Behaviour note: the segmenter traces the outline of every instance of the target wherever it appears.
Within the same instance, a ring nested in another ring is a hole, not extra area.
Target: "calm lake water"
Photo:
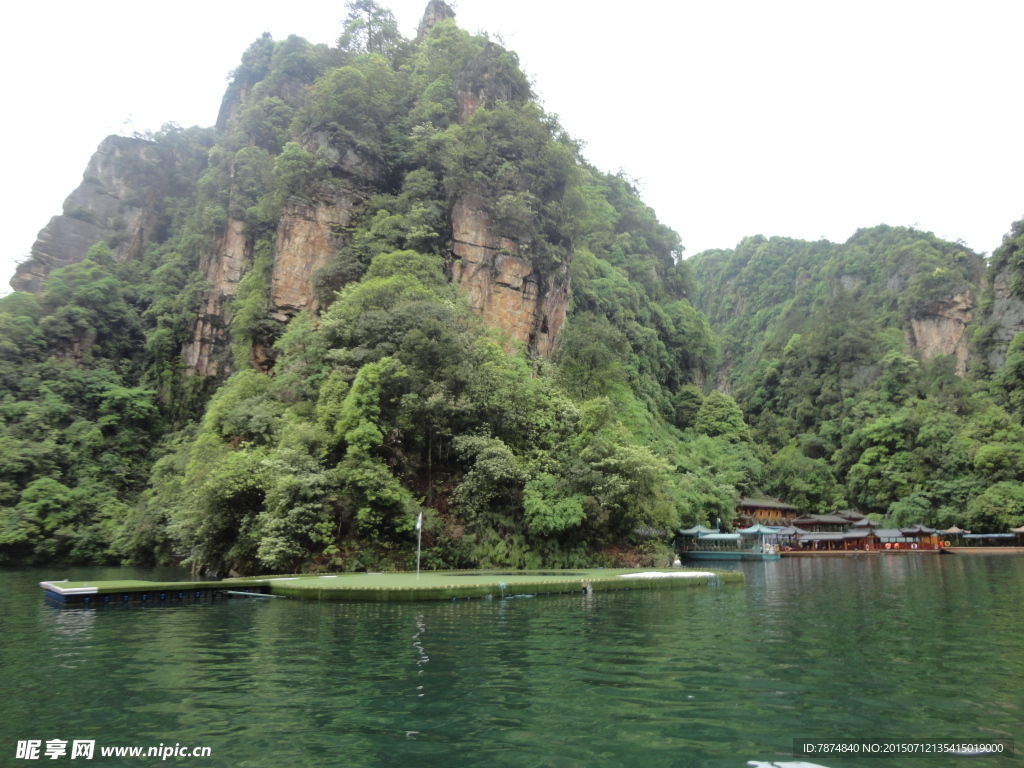
[[[1017,740],[1024,748],[1024,556],[881,556],[838,559],[786,559],[773,563],[744,564],[747,586],[664,591],[411,604],[326,604],[280,599],[237,599],[175,607],[60,609],[46,604],[36,583],[42,579],[186,578],[186,572],[163,569],[51,569],[0,571],[0,765],[71,765],[69,756],[39,764],[15,759],[17,739],[96,739],[95,764],[161,765],[153,759],[100,758],[99,746],[210,746],[208,758],[170,758],[166,764],[243,768],[347,766],[548,766],[559,768],[602,766],[743,766],[750,760],[790,760],[793,738]],[[813,758],[824,766],[1021,765],[1017,760]]]

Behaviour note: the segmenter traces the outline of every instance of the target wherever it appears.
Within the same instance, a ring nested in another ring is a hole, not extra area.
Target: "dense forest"
[[[459,28],[445,3],[432,0],[414,41],[403,38],[391,13],[370,0],[356,1],[335,47],[264,35],[250,46],[232,76],[216,128],[178,127],[106,144],[118,183],[89,172],[52,227],[101,235],[68,264],[34,254],[0,304],[0,563],[184,563],[211,573],[409,568],[415,561],[415,520],[424,514],[424,567],[551,567],[663,561],[675,527],[702,523],[730,525],[739,495],[772,494],[814,512],[850,506],[903,521],[999,530],[1024,523],[1024,335],[1008,338],[1014,304],[1024,296],[1024,223],[1018,223],[990,260],[924,232],[882,226],[860,231],[845,244],[758,238],[684,260],[679,235],[660,223],[627,177],[594,169],[554,117],[540,109],[513,52]],[[113,198],[120,213],[103,218]]]
[[[758,237],[748,238],[732,250],[704,252],[691,260],[699,287],[694,303],[707,314],[721,341],[723,363],[716,382],[739,402],[755,441],[772,455],[763,480],[764,489],[806,509],[824,512],[846,504],[903,525],[918,522],[945,527],[959,525],[978,531],[1001,531],[1024,522],[1024,437],[1020,391],[1023,335],[998,352],[998,336],[1007,324],[1006,311],[994,312],[995,275],[1013,273],[1013,286],[1000,301],[1013,303],[1019,295],[1021,223],[1016,224],[987,267],[984,259],[958,243],[945,242],[926,232],[883,226],[860,230],[844,244]]]

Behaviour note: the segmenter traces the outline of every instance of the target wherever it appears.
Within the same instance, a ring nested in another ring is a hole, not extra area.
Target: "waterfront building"
[[[852,523],[865,520],[866,516],[856,510],[851,509],[847,510],[843,510],[835,511],[833,514],[844,519],[848,520]]]
[[[748,527],[754,525],[785,526],[790,525],[799,514],[798,508],[780,501],[771,499],[754,499],[741,497],[738,503],[736,511],[736,525],[740,527]]]
[[[885,549],[900,550],[937,550],[943,548],[937,530],[921,525],[915,525],[909,527],[888,529],[878,528],[873,531]]]
[[[824,515],[809,515],[797,518],[792,521],[792,525],[802,528],[809,529],[818,532],[842,532],[852,525],[852,521],[838,515],[830,514]]]

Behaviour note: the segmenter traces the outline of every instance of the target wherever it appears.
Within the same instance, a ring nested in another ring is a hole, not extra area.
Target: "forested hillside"
[[[407,568],[414,564],[415,520],[423,513],[426,567],[548,567],[664,561],[676,526],[731,521],[738,496],[771,493],[812,512],[852,505],[902,521],[998,530],[1024,521],[1024,265],[1020,222],[991,260],[923,232],[883,226],[862,230],[844,244],[759,238],[683,261],[679,236],[660,222],[625,175],[600,172],[536,99],[514,53],[457,27],[451,7],[431,0],[414,41],[403,38],[391,13],[369,0],[357,0],[335,46],[264,36],[252,43],[233,74],[214,128],[167,126],[153,135],[105,138],[60,214],[45,227],[0,304],[0,563],[183,563],[213,573]]]
[[[536,103],[513,52],[458,28],[444,3],[431,2],[416,41],[403,40],[389,11],[363,0],[353,4],[338,46],[312,45],[298,38],[256,40],[233,75],[216,128],[166,127],[154,136],[106,139],[62,213],[48,225],[12,283],[20,290],[0,301],[0,562],[182,562],[217,572],[409,567],[417,515],[425,512],[424,556],[429,567],[601,564],[666,553],[664,533],[681,524],[731,519],[735,497],[756,487],[762,459],[730,397],[700,391],[717,349],[706,320],[686,299],[693,281],[676,234],[660,223],[624,177],[602,173],[585,162],[576,143]]]
[[[946,527],[957,524],[978,530],[999,530],[1024,522],[1024,432],[1021,428],[1020,339],[1010,345],[1006,366],[997,362],[1007,355],[1006,336],[1019,331],[1011,296],[994,312],[993,276],[1016,264],[1020,223],[997,250],[988,273],[983,259],[960,244],[945,242],[926,232],[882,226],[861,230],[844,244],[757,237],[745,240],[733,250],[702,253],[692,260],[699,289],[695,304],[707,314],[722,343],[722,366],[716,380],[739,401],[756,441],[775,453],[765,477],[765,489],[822,512],[845,501],[865,512],[891,515],[896,524],[920,522]],[[995,370],[986,363],[989,353],[997,363]]]

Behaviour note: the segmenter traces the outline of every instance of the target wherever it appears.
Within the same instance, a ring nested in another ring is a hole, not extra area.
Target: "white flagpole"
[[[421,550],[422,530],[422,521],[423,513],[420,511],[416,525],[416,529],[418,534],[417,561],[417,580],[419,579],[420,569]]]

